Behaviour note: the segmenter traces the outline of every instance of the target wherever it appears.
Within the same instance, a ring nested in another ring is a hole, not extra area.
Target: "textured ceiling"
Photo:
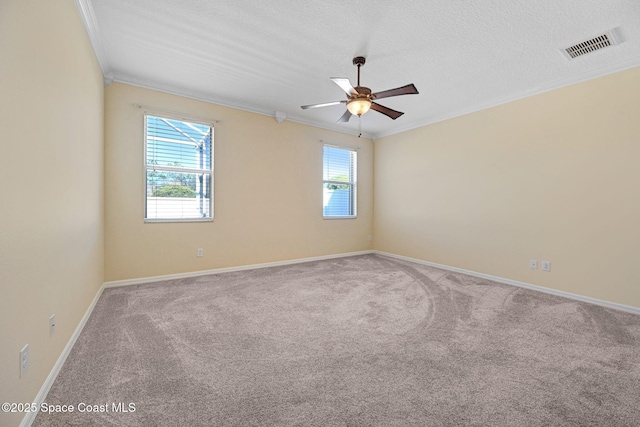
[[[114,80],[274,116],[277,111],[286,114],[286,119],[355,134],[360,130],[357,116],[347,124],[335,123],[345,110],[344,105],[302,111],[301,105],[343,100],[347,96],[329,77],[347,77],[356,85],[357,69],[351,63],[353,56],[366,56],[367,62],[361,71],[361,83],[375,92],[414,83],[421,94],[382,99],[378,103],[406,113],[395,121],[372,110],[361,118],[362,134],[371,137],[380,137],[610,73],[640,65],[640,0],[458,0],[436,1],[414,0],[333,0],[315,1],[271,0],[76,0],[107,81]],[[562,49],[615,28],[622,43],[570,61],[563,55]]]

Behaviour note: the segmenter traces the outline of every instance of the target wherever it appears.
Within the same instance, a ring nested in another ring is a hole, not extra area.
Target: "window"
[[[146,175],[145,222],[166,221],[212,221],[213,137],[213,127],[208,124],[196,123],[145,114],[145,169]]]
[[[324,218],[356,218],[357,152],[353,150],[341,148],[325,145],[323,159],[323,214]]]

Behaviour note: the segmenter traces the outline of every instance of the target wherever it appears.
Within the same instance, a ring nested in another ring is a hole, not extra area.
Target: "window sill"
[[[357,219],[357,216],[323,216],[323,219],[327,220],[342,219]]]
[[[156,219],[151,219],[145,218],[143,223],[186,223],[209,222],[213,222],[213,218],[199,218],[179,219],[172,219],[168,218]]]

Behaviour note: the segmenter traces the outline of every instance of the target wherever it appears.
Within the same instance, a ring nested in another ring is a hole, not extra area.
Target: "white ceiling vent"
[[[562,49],[563,54],[570,60],[611,46],[619,44],[621,42],[617,29],[614,29],[588,40],[581,42],[569,47]]]

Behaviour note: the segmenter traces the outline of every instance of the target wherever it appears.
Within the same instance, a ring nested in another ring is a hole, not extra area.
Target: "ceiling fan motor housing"
[[[372,93],[370,88],[362,86],[356,86],[354,88],[359,95],[363,95],[374,96]]]
[[[354,88],[356,92],[348,96],[350,100],[357,99],[367,99],[371,100],[375,99],[375,94],[372,94],[371,89],[367,87],[361,86],[356,86]]]

